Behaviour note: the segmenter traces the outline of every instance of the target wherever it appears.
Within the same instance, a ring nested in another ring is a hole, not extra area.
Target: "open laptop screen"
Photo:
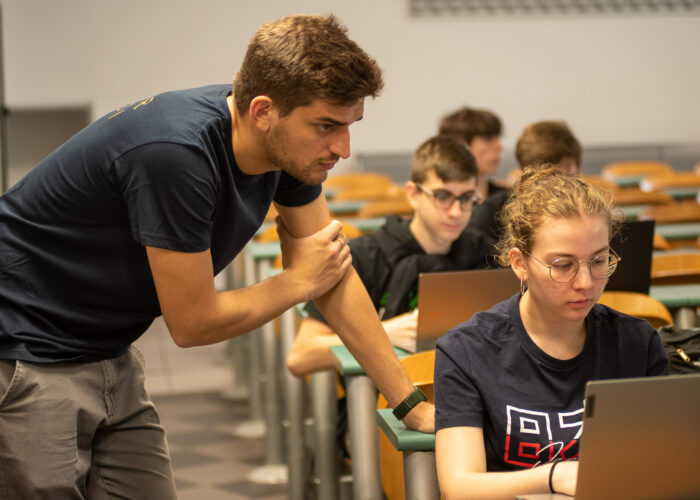
[[[654,224],[653,219],[643,221],[624,221],[620,230],[611,240],[611,248],[617,252],[622,259],[615,272],[610,278],[605,289],[609,291],[630,291],[648,294],[651,280],[651,270],[653,246]]]
[[[453,327],[469,319],[477,312],[484,311],[515,294],[519,289],[519,281],[510,268],[460,271],[433,273],[420,273],[418,284],[418,305],[417,338],[419,342],[425,339],[436,339]]]

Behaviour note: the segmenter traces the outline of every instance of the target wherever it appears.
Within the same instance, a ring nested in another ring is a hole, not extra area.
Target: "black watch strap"
[[[402,401],[397,407],[393,409],[393,414],[398,420],[402,420],[411,410],[421,402],[427,401],[427,397],[423,391],[419,387],[415,387],[413,392]]]

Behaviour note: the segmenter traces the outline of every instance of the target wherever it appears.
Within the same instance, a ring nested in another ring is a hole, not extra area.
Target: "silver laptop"
[[[700,374],[596,381],[587,383],[583,432],[580,443],[576,500],[675,500],[700,498]],[[567,496],[525,495],[516,498],[524,500],[551,498],[572,498]]]
[[[418,283],[418,302],[417,339],[419,348],[432,348],[424,344],[432,342],[433,346],[436,339],[458,324],[468,320],[477,312],[484,311],[515,294],[519,289],[519,281],[510,268],[495,269],[424,273],[419,274]]]

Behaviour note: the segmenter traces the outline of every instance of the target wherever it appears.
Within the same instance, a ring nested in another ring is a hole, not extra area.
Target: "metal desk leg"
[[[436,470],[435,455],[433,451],[404,451],[403,456],[406,500],[440,500],[440,495]]]
[[[239,437],[248,438],[262,438],[265,433],[265,425],[263,419],[263,400],[261,382],[261,338],[260,330],[258,329],[247,334],[250,348],[249,353],[250,358],[249,369],[250,369],[249,380],[250,419],[239,424],[233,430],[233,434]],[[244,286],[251,286],[256,282],[255,271],[255,262],[249,251],[243,249]]]
[[[328,370],[311,375],[311,394],[314,425],[315,459],[315,474],[319,481],[317,498],[326,500],[337,500],[339,496],[339,473],[338,469],[339,451],[336,440],[338,424],[336,382],[336,372]]]
[[[355,499],[370,500],[383,500],[383,492],[381,481],[379,461],[379,444],[378,427],[375,420],[375,415],[377,403],[377,391],[371,379],[365,375],[345,377],[347,394],[353,481],[353,494]]]
[[[264,371],[263,386],[266,456],[265,465],[254,470],[248,477],[251,482],[269,484],[283,484],[287,482],[287,468],[283,461],[283,445],[281,415],[281,393],[279,379],[278,345],[274,329],[274,323],[270,321],[261,327],[262,350]],[[261,258],[258,262],[258,276],[260,280],[268,278],[270,269],[270,260]]]
[[[230,387],[223,391],[223,396],[234,401],[241,401],[248,400],[250,396],[250,336],[246,335],[242,335],[233,338],[228,341],[228,349],[230,353],[232,376],[232,383]],[[225,290],[231,290],[244,287],[244,277],[243,258],[240,253],[224,271],[225,275]]]
[[[695,326],[696,320],[696,315],[695,308],[691,307],[684,307],[678,309],[675,314],[674,320],[678,328],[691,328]]]
[[[285,361],[293,343],[296,332],[295,309],[289,309],[280,317],[281,339],[282,347],[281,368],[284,375],[285,401],[289,425],[287,431],[287,444],[288,490],[288,500],[304,500],[306,489],[305,464],[307,464],[304,437],[305,433],[304,422],[304,380],[294,376],[287,370]]]

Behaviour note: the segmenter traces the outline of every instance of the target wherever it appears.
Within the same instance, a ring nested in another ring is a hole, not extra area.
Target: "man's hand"
[[[409,352],[416,352],[417,313],[413,312],[408,312],[381,322],[392,344]]]
[[[320,230],[306,237],[296,238],[291,235],[279,216],[276,221],[281,245],[283,268],[294,277],[294,281],[305,291],[305,301],[311,300],[329,291],[346,273],[351,265],[351,256],[347,241],[347,237],[341,233],[342,225],[339,221],[334,220]]]
[[[426,433],[431,433],[435,432],[435,408],[433,404],[426,402],[422,402],[415,407],[407,414],[403,420],[403,422],[408,428]]]

